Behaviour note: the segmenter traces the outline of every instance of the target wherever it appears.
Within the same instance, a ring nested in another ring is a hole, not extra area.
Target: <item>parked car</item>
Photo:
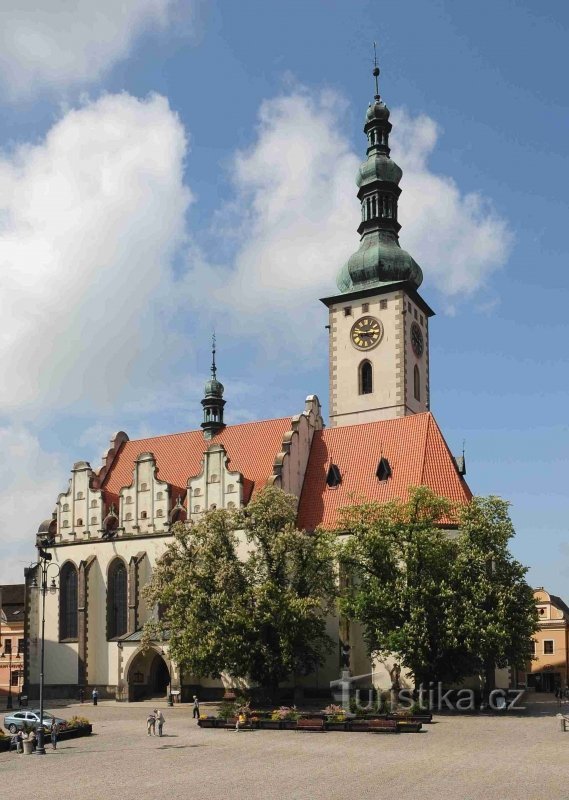
[[[18,730],[22,730],[26,727],[35,729],[38,725],[40,720],[40,709],[34,709],[32,710],[22,710],[16,711],[4,717],[4,727],[12,734]],[[43,724],[45,729],[49,729],[54,718],[61,728],[66,727],[66,721],[51,714],[44,711],[43,718]]]

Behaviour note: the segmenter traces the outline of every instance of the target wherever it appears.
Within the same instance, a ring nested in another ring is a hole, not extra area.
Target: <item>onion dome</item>
[[[401,191],[399,184],[403,174],[401,168],[390,158],[389,137],[392,127],[389,121],[390,111],[379,95],[378,84],[379,69],[376,62],[373,71],[375,80],[376,94],[366,113],[364,128],[368,141],[366,158],[360,166],[356,178],[359,199],[361,204],[362,216],[358,231],[361,237],[359,248],[340,269],[337,278],[337,285],[342,293],[382,286],[406,280],[416,288],[423,282],[422,270],[413,257],[399,246],[398,234],[401,227],[398,221],[398,201]]]

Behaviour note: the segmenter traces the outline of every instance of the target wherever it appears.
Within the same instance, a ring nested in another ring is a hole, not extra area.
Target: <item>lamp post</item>
[[[31,588],[40,592],[42,596],[41,646],[40,657],[40,719],[36,731],[37,742],[36,749],[36,754],[45,754],[43,717],[44,719],[44,667],[45,645],[45,598],[48,590],[50,594],[55,594],[58,589],[55,576],[59,576],[60,570],[59,566],[54,563],[50,563],[52,559],[52,555],[46,551],[39,547],[39,561],[32,568],[39,569],[40,577],[40,581],[38,585],[37,574],[32,581]],[[48,588],[48,577],[50,568],[55,568],[51,581]]]
[[[171,708],[173,706],[172,685],[172,677],[170,665],[170,660],[168,656],[168,660],[166,663],[168,670],[169,677],[167,705]],[[163,648],[161,648],[160,652],[165,661],[166,654]]]
[[[1,657],[4,658],[8,657],[9,660],[8,665],[8,694],[6,706],[6,709],[9,710],[13,708],[12,691],[12,686],[11,682],[12,678],[12,653],[11,646],[9,652],[4,652]]]

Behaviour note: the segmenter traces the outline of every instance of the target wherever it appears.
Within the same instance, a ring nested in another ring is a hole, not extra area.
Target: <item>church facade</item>
[[[141,628],[153,613],[141,594],[156,561],[171,538],[174,522],[196,520],[210,508],[236,509],[245,506],[257,490],[270,483],[298,497],[298,528],[310,531],[321,525],[335,530],[341,509],[357,498],[382,502],[405,497],[410,486],[426,485],[457,503],[467,503],[471,496],[460,461],[453,457],[429,408],[429,322],[434,313],[418,293],[423,278],[420,266],[399,245],[398,201],[402,171],[389,156],[390,112],[378,93],[376,67],[376,94],[366,113],[367,152],[356,179],[362,212],[359,247],[337,274],[338,292],[323,299],[329,315],[329,426],[325,426],[318,397],[310,394],[294,416],[235,425],[224,425],[224,388],[218,379],[214,345],[211,375],[204,388],[202,429],[131,441],[125,432],[115,433],[98,469],[81,460],[74,464],[67,489],[56,500],[54,514],[39,526],[38,543],[56,566],[58,591],[45,593],[45,697],[76,696],[97,686],[100,693],[123,701],[166,694],[168,686],[185,699],[197,690],[202,697],[222,695],[225,683],[185,674],[169,658],[167,640],[145,651],[141,648]],[[325,692],[340,670],[340,639],[351,646],[351,671],[362,676],[373,671],[356,627],[346,628],[337,617],[328,619],[328,630],[339,646],[317,673],[302,680],[306,691]],[[26,688],[32,697],[37,694],[39,680],[41,593],[33,589],[40,577],[30,570],[26,577],[27,626]],[[377,685],[389,685],[388,675],[377,670]]]

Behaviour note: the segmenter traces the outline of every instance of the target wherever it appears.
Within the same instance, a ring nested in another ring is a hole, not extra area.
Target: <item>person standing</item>
[[[195,694],[193,697],[193,718],[195,719],[199,719],[199,702],[198,698]]]
[[[97,706],[98,702],[98,696],[99,696],[97,688],[93,688],[92,695],[93,705],[96,706]]]
[[[51,725],[50,730],[50,734],[52,746],[53,750],[57,749],[57,739],[59,730],[59,726],[55,719],[53,719]]]
[[[156,721],[156,716],[152,711],[147,718],[147,733],[149,736],[156,735],[155,727]]]
[[[163,726],[165,722],[164,716],[161,710],[159,711],[155,709],[154,711],[155,715],[156,722],[158,726],[158,734],[161,738],[163,734]]]

